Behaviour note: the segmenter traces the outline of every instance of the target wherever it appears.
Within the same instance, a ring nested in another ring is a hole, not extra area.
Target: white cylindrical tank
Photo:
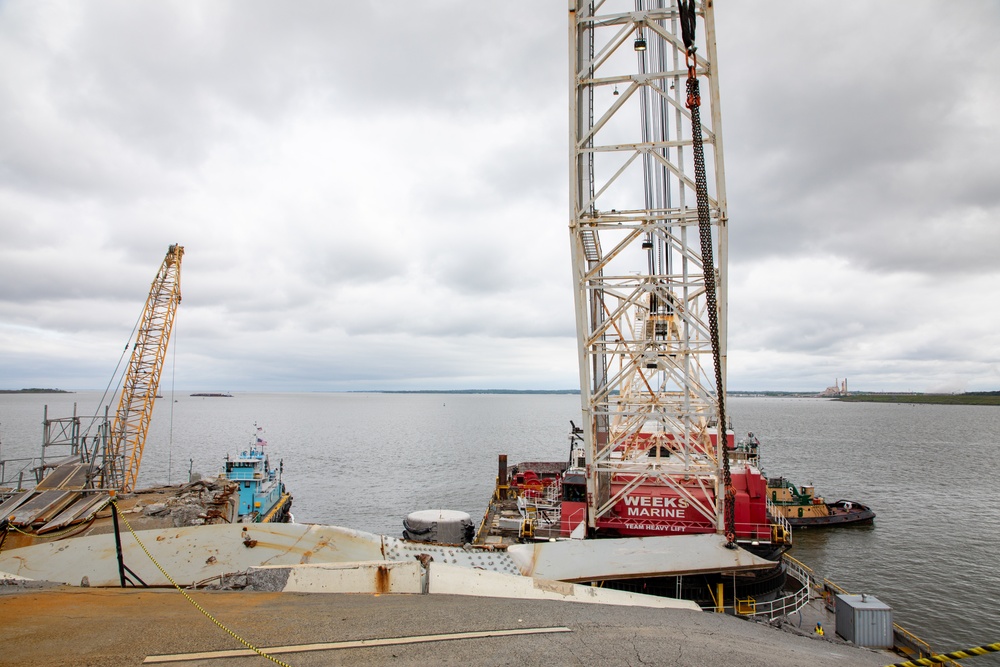
[[[403,539],[419,542],[447,544],[465,544],[471,542],[474,536],[474,528],[470,515],[465,512],[441,509],[414,511],[403,520]]]

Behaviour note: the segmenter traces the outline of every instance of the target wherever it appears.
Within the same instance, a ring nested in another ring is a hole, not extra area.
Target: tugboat
[[[823,498],[815,495],[815,488],[811,485],[796,486],[783,477],[768,478],[768,491],[772,505],[777,512],[784,517],[793,528],[836,526],[850,524],[872,524],[876,513],[869,507],[856,501],[842,499],[832,503],[825,502]]]
[[[874,523],[875,513],[871,508],[857,501],[840,499],[832,503],[825,502],[823,498],[815,495],[815,488],[811,485],[796,486],[784,477],[767,478],[767,493],[772,511],[783,518],[794,528],[836,526],[852,524],[861,525]],[[746,459],[759,467],[759,441],[751,431],[746,438],[740,441],[736,448]]]
[[[249,447],[241,452],[234,460],[227,457],[225,465],[225,479],[239,484],[239,495],[236,521],[242,523],[289,522],[292,497],[286,492],[281,476],[283,469],[283,461],[279,461],[279,468],[271,468],[264,448],[267,444],[261,427],[256,427],[256,431],[251,437]]]

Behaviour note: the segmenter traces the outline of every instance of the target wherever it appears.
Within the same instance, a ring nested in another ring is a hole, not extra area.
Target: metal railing
[[[733,613],[741,616],[765,618],[772,620],[795,613],[809,603],[812,578],[812,572],[809,568],[793,558],[785,556],[782,565],[786,575],[786,587],[788,577],[798,585],[786,595],[770,601],[762,602],[752,597],[742,598],[735,598],[732,607],[719,605],[715,595],[710,589],[715,604],[710,607],[702,607],[706,611],[716,611],[732,609]]]
[[[783,565],[788,576],[799,584],[790,594],[767,602],[758,602],[750,598],[736,601],[736,613],[745,616],[763,617],[771,620],[797,612],[809,602],[811,583],[811,570],[794,559],[785,557]]]
[[[809,586],[816,595],[822,599],[827,610],[832,613],[836,613],[836,594],[849,595],[847,590],[826,578],[820,579],[812,569],[786,554],[783,559],[796,570],[806,573],[809,579]],[[927,642],[893,622],[893,650],[912,659],[926,658],[936,654]],[[962,667],[959,663],[947,659],[941,663],[947,667]]]
[[[488,506],[478,527],[473,541],[478,544],[483,542],[489,530],[489,524],[497,510],[498,503],[505,497],[508,487],[506,486],[501,487],[499,477],[496,477],[494,492],[489,502]]]
[[[17,458],[0,460],[0,486],[5,488],[10,487],[14,490],[20,491],[24,489],[25,473],[29,473],[31,486],[33,487],[35,483],[35,474],[33,471],[40,466],[38,457],[27,457],[23,458]],[[8,476],[8,464],[21,464],[11,466],[17,469]]]
[[[766,505],[766,511],[772,524],[780,527],[783,531],[783,536],[787,536],[788,543],[791,543],[792,537],[792,528],[790,524],[776,509],[770,498],[765,497]],[[777,535],[774,540],[777,541]]]
[[[897,624],[893,622],[893,631],[894,649],[910,658],[916,659],[921,658],[925,658],[935,654],[930,645],[926,642]],[[951,661],[941,664],[954,665],[959,665],[957,663]]]

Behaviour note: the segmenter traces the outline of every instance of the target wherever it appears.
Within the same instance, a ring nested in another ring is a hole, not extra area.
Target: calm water
[[[769,476],[784,475],[798,484],[812,482],[827,499],[855,499],[871,505],[878,515],[875,527],[796,531],[793,555],[853,593],[871,593],[894,608],[895,620],[941,649],[951,650],[1000,640],[1000,515],[1000,489],[995,482],[1000,470],[1000,408],[836,403],[819,399],[736,398],[729,405],[739,435],[752,430],[761,440],[763,465]],[[568,395],[302,394],[238,394],[233,398],[194,398],[184,394],[159,400],[143,461],[140,485],[186,479],[189,466],[204,474],[217,474],[226,455],[246,446],[257,423],[265,429],[272,458],[285,460],[285,480],[293,496],[296,521],[336,524],[398,536],[403,516],[414,510],[441,507],[466,511],[479,520],[492,490],[498,453],[507,453],[512,463],[522,460],[562,460],[568,453],[568,421],[579,419],[579,397]],[[0,458],[38,455],[43,405],[48,404],[51,417],[70,415],[75,401],[82,415],[97,412],[99,394],[0,395]],[[1000,664],[998,656],[976,658],[976,664]]]

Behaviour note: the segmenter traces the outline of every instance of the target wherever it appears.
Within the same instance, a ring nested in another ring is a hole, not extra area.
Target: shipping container
[[[836,599],[836,633],[841,637],[859,646],[871,648],[893,648],[893,632],[892,611],[889,606],[870,595],[857,595],[837,594]]]

